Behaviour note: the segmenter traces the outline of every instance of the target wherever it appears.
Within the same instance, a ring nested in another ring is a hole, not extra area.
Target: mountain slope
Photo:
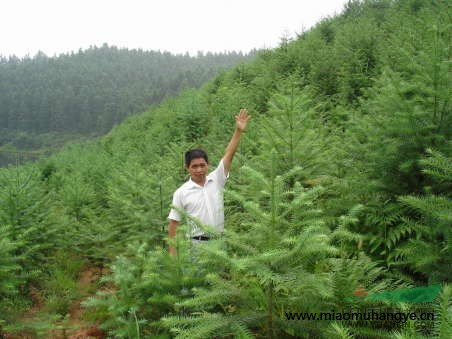
[[[67,140],[81,139],[85,136],[102,135],[129,115],[144,111],[150,106],[157,104],[166,97],[174,95],[186,88],[197,87],[217,74],[235,64],[251,59],[253,54],[245,55],[241,53],[200,54],[196,57],[185,55],[172,55],[166,52],[119,49],[113,46],[104,45],[79,52],[52,57],[39,53],[32,58],[19,59],[15,57],[0,58],[0,164],[11,161],[16,153],[30,155],[42,153],[61,145]]]
[[[314,28],[274,50],[261,52],[254,61],[223,73],[197,90],[188,90],[138,116],[131,117],[98,140],[68,146],[65,150],[36,164],[0,171],[2,187],[0,218],[2,225],[3,294],[11,301],[26,286],[55,275],[51,255],[62,249],[97,265],[107,265],[112,269],[108,281],[114,287],[84,303],[112,336],[247,337],[450,337],[447,315],[450,275],[451,144],[450,67],[450,12],[447,1],[379,1],[349,2],[340,16],[323,20]],[[194,258],[181,233],[177,259],[168,256],[164,239],[172,192],[187,178],[183,168],[183,152],[192,147],[206,148],[213,165],[220,160],[234,125],[233,115],[244,106],[253,116],[234,162],[225,195],[226,236],[201,248]],[[409,321],[404,323],[394,321],[370,322],[289,320],[285,312],[376,309],[401,313],[431,310],[437,315],[436,322]],[[353,297],[356,290],[373,293],[438,283],[445,285],[434,305],[389,303],[388,307]],[[11,309],[6,301],[0,307]]]

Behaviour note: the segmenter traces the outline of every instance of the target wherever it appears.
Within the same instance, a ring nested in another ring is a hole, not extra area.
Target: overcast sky
[[[7,56],[14,55],[22,57],[28,54],[33,57],[39,49],[49,56],[87,48],[92,45],[100,46],[104,43],[121,47],[168,51],[175,53],[183,53],[187,51],[194,56],[197,51],[221,52],[234,50],[246,52],[254,48],[269,48],[276,47],[283,36],[293,37],[298,33],[309,28],[321,19],[340,12],[347,0],[104,0],[0,0],[0,55]]]

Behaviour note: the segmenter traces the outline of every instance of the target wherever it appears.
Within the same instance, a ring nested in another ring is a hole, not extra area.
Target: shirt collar
[[[201,186],[192,180],[190,176],[188,182],[189,188],[202,188],[203,186]],[[207,183],[214,180],[210,175],[210,172],[206,177],[206,181],[204,185],[204,187]]]

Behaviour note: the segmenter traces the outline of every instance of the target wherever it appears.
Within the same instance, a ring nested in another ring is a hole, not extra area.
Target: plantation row
[[[21,312],[31,305],[30,292],[37,288],[51,306],[45,310],[49,328],[62,322],[75,295],[70,285],[84,264],[110,268],[98,293],[84,302],[91,318],[112,337],[139,338],[208,338],[213,337],[264,338],[381,338],[450,337],[450,289],[452,201],[450,67],[451,14],[447,1],[374,1],[349,1],[340,17],[326,19],[293,41],[284,41],[279,48],[259,54],[254,61],[224,73],[198,90],[190,90],[114,128],[109,134],[91,143],[68,145],[62,152],[30,165],[0,170],[0,329],[5,331],[24,330],[40,334],[39,329],[21,321]],[[167,255],[166,228],[172,193],[187,178],[183,166],[183,154],[188,148],[201,147],[208,152],[213,167],[220,161],[239,109],[247,107],[253,117],[237,153],[225,191],[225,234],[194,249],[184,236],[183,226],[176,241],[177,257]],[[398,312],[416,312],[427,309],[435,314],[435,321],[335,321],[289,320],[287,312],[323,312],[371,309]],[[354,296],[357,291],[380,292],[441,283],[441,290],[434,301],[426,304],[379,301]]]

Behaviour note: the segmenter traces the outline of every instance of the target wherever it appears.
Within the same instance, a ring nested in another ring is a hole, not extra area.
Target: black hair
[[[200,149],[194,149],[187,151],[185,154],[185,164],[188,168],[193,159],[202,158],[204,158],[207,163],[208,163],[208,158],[207,154],[204,150]]]

